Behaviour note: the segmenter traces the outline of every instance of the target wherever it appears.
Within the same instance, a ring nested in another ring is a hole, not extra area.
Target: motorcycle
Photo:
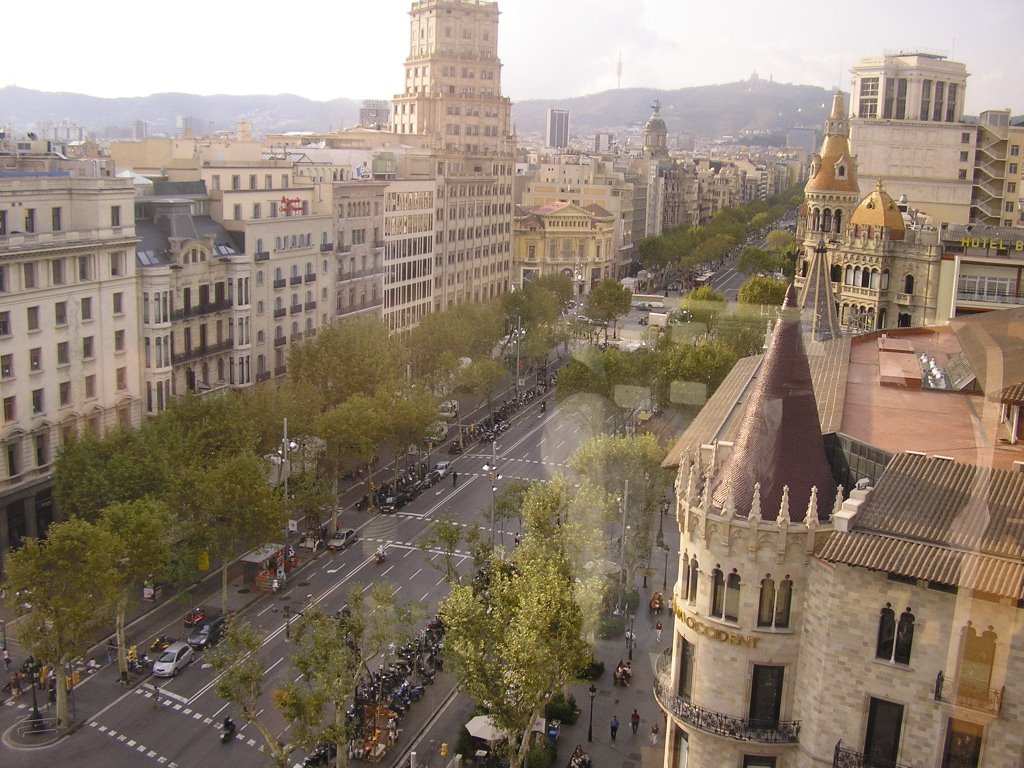
[[[162,634],[155,638],[150,646],[149,650],[154,653],[160,654],[175,641],[175,639]]]
[[[203,623],[207,617],[206,609],[202,607],[198,607],[185,614],[184,619],[184,624],[190,627],[197,626]]]
[[[384,551],[378,550],[374,555],[374,560],[375,564],[380,565],[385,561],[386,557]]]
[[[221,734],[220,739],[222,743],[227,743],[234,738],[236,727],[234,722],[230,717],[226,717],[221,726]]]

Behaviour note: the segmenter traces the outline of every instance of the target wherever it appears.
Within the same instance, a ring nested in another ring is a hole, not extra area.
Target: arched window
[[[889,282],[890,274],[888,269],[884,269],[881,274],[881,282],[880,289],[884,291],[889,289]]]
[[[886,308],[879,308],[878,319],[878,328],[882,329],[886,328],[887,312]]]
[[[822,231],[828,232],[832,232],[832,213],[831,209],[826,208],[823,212],[822,221]]]
[[[896,637],[893,660],[898,663],[909,664],[911,655],[914,630],[914,624],[915,618],[909,607],[900,615],[896,630]]]
[[[820,231],[820,220],[821,214],[820,209],[814,208],[812,212],[812,231]]]
[[[771,627],[773,622],[776,592],[775,581],[767,573],[761,584],[757,624],[760,627]]]
[[[792,600],[792,582],[788,574],[777,586],[774,626],[777,628],[788,628],[790,623],[790,616]]]
[[[852,286],[860,287],[862,283],[862,272],[861,267],[858,266],[853,269],[853,279]]]
[[[839,283],[842,279],[842,267],[839,265],[832,265],[830,269],[830,281],[833,283]]]
[[[789,624],[792,590],[792,582],[788,574],[782,581],[776,584],[769,573],[761,582],[761,588],[758,613],[758,627],[788,628]]]
[[[891,603],[887,603],[880,612],[878,634],[876,646],[876,658],[888,660],[891,658],[895,637],[895,614],[891,607]]]
[[[900,616],[898,622],[890,603],[886,603],[885,607],[880,612],[876,658],[909,665],[910,661],[913,639],[915,618],[909,606]]]
[[[723,618],[733,621],[738,621],[739,608],[740,602],[740,577],[735,569],[727,578],[726,594]]]
[[[862,272],[860,286],[864,288],[870,287],[871,271],[866,268]]]
[[[854,285],[854,270],[852,266],[848,265],[845,267],[844,282],[847,285]]]
[[[689,596],[690,576],[690,561],[689,556],[684,554],[683,562],[684,574],[682,581],[682,598],[688,600]]]
[[[957,678],[958,691],[969,696],[986,696],[991,686],[991,679],[995,656],[997,635],[991,626],[979,636],[972,623],[968,622],[961,635],[960,657]]]
[[[914,290],[914,276],[909,274],[905,276],[904,283],[904,293],[909,294],[913,294]]]
[[[834,232],[841,233],[842,217],[842,210],[836,210],[834,216]]]
[[[898,327],[910,327],[912,324],[912,315],[909,313],[899,313],[898,318]]]
[[[697,593],[699,566],[696,557],[693,557],[690,562],[689,575],[689,582],[688,599],[691,604],[695,604]]]
[[[873,269],[870,273],[869,287],[876,290],[879,288],[879,273],[877,269]]]
[[[716,617],[721,617],[724,609],[725,599],[725,584],[724,575],[718,566],[712,572],[711,614]]]

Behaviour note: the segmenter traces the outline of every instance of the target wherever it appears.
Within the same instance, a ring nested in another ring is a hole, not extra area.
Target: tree
[[[380,448],[388,439],[387,401],[380,391],[371,395],[355,394],[329,410],[321,416],[315,428],[316,433],[326,441],[327,453],[336,472],[346,460],[355,459],[366,465],[369,482],[373,483],[373,459],[379,452]],[[371,507],[373,501],[371,493],[370,498]],[[337,522],[332,519],[332,527]]]
[[[587,311],[590,317],[605,324],[605,341],[607,341],[607,323],[615,321],[619,317],[629,312],[633,293],[619,281],[613,278],[605,278],[593,288],[587,302]]]
[[[12,608],[21,603],[27,603],[32,607],[17,624],[16,634],[21,645],[31,656],[54,668],[56,688],[56,717],[58,727],[68,727],[66,671],[72,660],[88,651],[100,630],[108,625],[117,591],[118,575],[116,570],[120,547],[115,537],[103,528],[80,518],[73,517],[64,522],[50,525],[45,540],[26,538],[21,547],[10,551],[7,556],[5,589]]]
[[[283,500],[269,484],[259,461],[253,454],[227,457],[205,470],[194,483],[198,493],[191,515],[191,527],[195,541],[221,563],[221,611],[227,614],[228,565],[233,556],[243,549],[248,549],[278,538],[284,534],[286,511]]]
[[[264,664],[259,654],[266,636],[263,632],[240,620],[234,619],[228,622],[219,644],[207,654],[207,659],[218,674],[215,687],[218,696],[236,706],[243,721],[253,726],[263,739],[267,750],[275,766],[279,768],[287,768],[289,755],[294,747],[290,745],[281,743],[260,716],[264,677]]]
[[[507,380],[508,373],[500,362],[489,357],[475,359],[469,366],[460,370],[457,380],[456,390],[482,398],[486,401],[489,415],[493,415],[493,398],[496,388]]]
[[[417,386],[409,386],[390,393],[390,401],[386,409],[388,441],[394,446],[396,457],[404,454],[408,455],[407,448],[411,446],[419,446],[430,425],[438,420],[438,402],[433,394]],[[397,488],[398,465],[396,460],[395,465],[395,485]]]
[[[785,297],[788,287],[785,282],[769,278],[754,276],[745,281],[738,291],[737,301],[744,304],[764,305],[776,308],[781,306]]]
[[[115,629],[119,668],[122,681],[127,679],[128,671],[125,631],[125,615],[133,590],[138,590],[144,581],[161,582],[170,572],[174,530],[173,519],[165,505],[157,499],[149,498],[113,504],[104,510],[99,525],[113,537],[118,547],[114,583],[116,593],[114,601],[115,615]]]
[[[670,251],[666,238],[657,236],[643,238],[639,244],[639,251],[641,263],[646,271],[656,274],[666,269],[670,263]]]
[[[773,272],[779,265],[778,259],[774,256],[766,251],[758,248],[748,247],[743,249],[737,264],[737,270],[748,275],[755,275],[765,272]]]
[[[518,751],[510,747],[509,759],[513,768],[521,765],[529,748],[532,727],[549,696],[575,678],[578,671],[591,656],[590,648],[581,638],[582,615],[574,599],[572,579],[557,526],[549,522],[544,529],[546,535],[529,533],[515,551],[513,564],[497,558],[491,558],[486,589],[478,590],[471,585],[455,585],[440,609],[446,627],[445,651],[464,690],[488,709],[498,729],[523,737]]]
[[[458,581],[458,574],[455,564],[455,557],[457,553],[459,543],[463,540],[463,527],[455,521],[450,508],[446,508],[432,525],[426,535],[419,539],[417,546],[422,552],[428,553],[436,550],[442,555],[445,578],[450,585]],[[430,562],[434,567],[438,567],[431,558]]]
[[[779,256],[784,256],[796,248],[797,244],[796,236],[784,230],[771,230],[765,238],[767,248]]]
[[[522,526],[522,507],[525,497],[530,486],[530,482],[523,480],[512,480],[502,486],[500,492],[496,494],[494,507],[496,524],[500,525],[502,521],[510,520],[514,518],[518,519],[520,530]]]

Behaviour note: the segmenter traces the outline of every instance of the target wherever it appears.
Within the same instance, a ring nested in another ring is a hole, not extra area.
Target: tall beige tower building
[[[501,64],[497,54],[498,3],[478,0],[418,0],[412,3],[409,54],[405,63],[404,90],[393,98],[392,127],[394,133],[418,136],[433,163],[437,181],[434,215],[433,304],[435,311],[463,301],[485,301],[510,289],[513,210],[512,193],[515,140],[510,128],[511,101],[501,95]]]

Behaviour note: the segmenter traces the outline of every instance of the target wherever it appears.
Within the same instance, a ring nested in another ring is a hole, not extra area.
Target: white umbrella
[[[487,715],[477,715],[464,725],[471,736],[490,742],[496,741],[506,738],[506,734],[498,729]]]

